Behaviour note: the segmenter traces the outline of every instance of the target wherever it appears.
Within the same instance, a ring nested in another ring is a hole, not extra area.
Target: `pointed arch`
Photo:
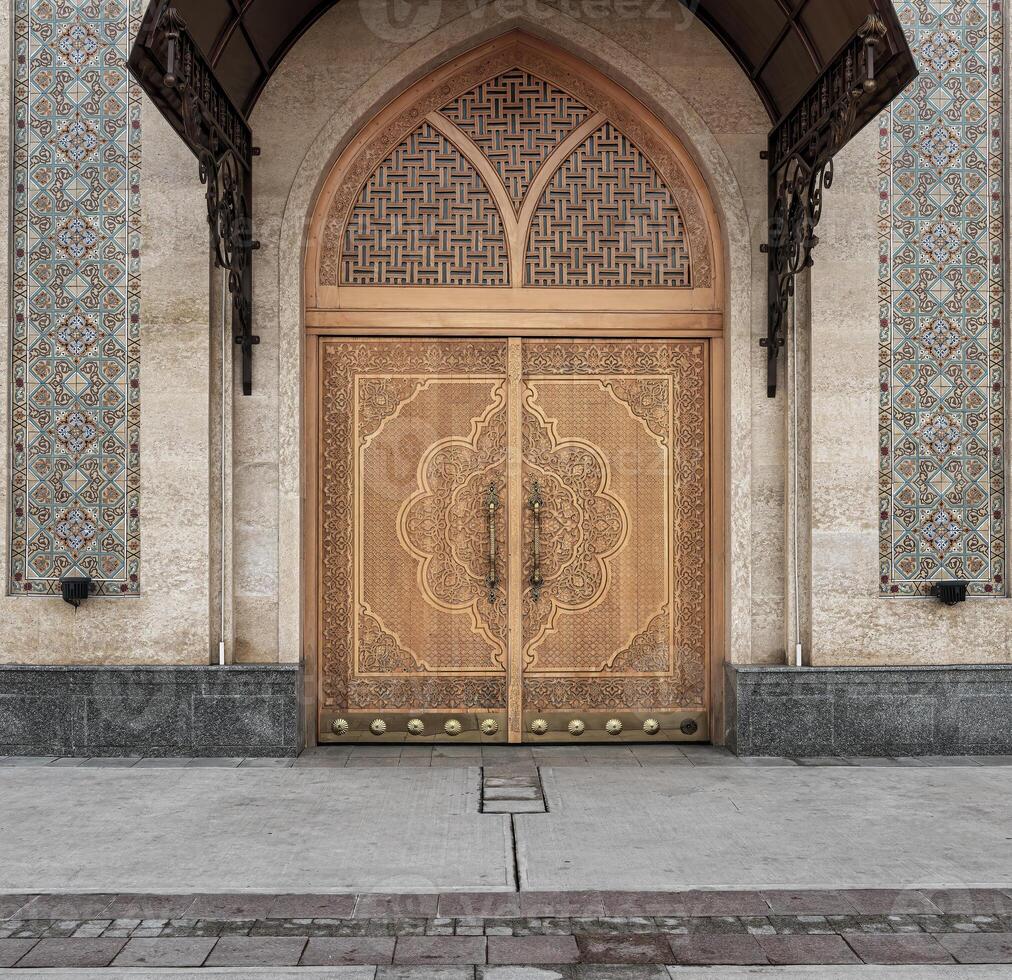
[[[321,326],[327,309],[397,309],[538,311],[595,310],[719,314],[723,303],[722,246],[718,221],[706,187],[688,152],[654,116],[622,89],[577,58],[520,32],[511,32],[437,69],[382,110],[349,144],[326,179],[310,225],[307,292],[309,318]]]

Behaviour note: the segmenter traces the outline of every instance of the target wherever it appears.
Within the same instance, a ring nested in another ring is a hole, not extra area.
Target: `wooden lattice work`
[[[540,199],[529,230],[525,261],[524,284],[537,286],[632,287],[691,287],[690,257],[679,207],[658,172],[630,139],[607,122],[583,141],[553,174]]]
[[[521,68],[511,68],[465,93],[442,108],[441,113],[463,132],[495,168],[515,208],[519,209],[534,176],[563,139],[591,115],[591,110],[569,93]]]
[[[714,219],[688,157],[623,94],[523,39],[493,43],[486,57],[468,56],[397,101],[353,142],[335,167],[321,201],[327,209],[313,245],[319,287],[508,287],[515,290],[709,291],[690,305],[711,308],[715,289]],[[531,296],[528,306],[539,307],[548,301]],[[374,305],[389,308],[389,295]]]
[[[348,220],[342,253],[342,281],[348,284],[437,286],[454,285],[504,285],[509,281],[505,239],[501,218],[484,181],[461,152],[427,122],[406,137],[369,177]]]

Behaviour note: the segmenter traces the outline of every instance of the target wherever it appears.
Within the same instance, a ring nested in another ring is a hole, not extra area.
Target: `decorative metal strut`
[[[252,132],[242,113],[232,103],[170,0],[163,0],[152,13],[150,9],[131,57],[131,69],[143,84],[155,70],[162,70],[159,107],[181,133],[198,160],[200,180],[205,186],[211,252],[218,267],[227,271],[232,307],[232,328],[235,342],[242,351],[242,386],[244,395],[252,394],[252,350],[261,340],[252,331],[252,252],[261,246],[252,236],[252,157],[259,152],[252,145]]]
[[[813,265],[812,252],[820,240],[815,232],[822,215],[824,192],[833,186],[835,156],[864,124],[857,114],[876,87],[876,51],[887,35],[886,24],[873,13],[791,113],[771,132],[767,156],[769,163],[769,243],[762,248],[768,255],[768,312],[767,335],[759,344],[767,350],[767,394],[772,398],[776,396],[779,351],[784,344],[790,300],[795,296],[796,276]]]

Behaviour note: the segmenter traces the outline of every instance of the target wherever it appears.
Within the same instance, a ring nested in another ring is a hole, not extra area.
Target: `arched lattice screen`
[[[510,279],[503,222],[487,186],[473,166],[446,137],[426,122],[404,139],[368,179],[347,221],[342,250],[341,281],[347,285],[506,285]]]
[[[345,170],[329,208],[320,254],[320,284],[334,286],[423,286],[694,289],[714,284],[710,231],[693,183],[672,148],[623,103],[568,66],[518,41],[475,63],[470,63],[429,89],[368,140]]]

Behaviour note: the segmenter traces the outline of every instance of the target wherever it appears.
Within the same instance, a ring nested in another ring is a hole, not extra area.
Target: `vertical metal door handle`
[[[498,580],[496,561],[497,542],[496,537],[496,514],[500,504],[498,492],[494,482],[490,485],[485,499],[487,514],[488,538],[488,572],[486,578],[486,583],[488,587],[488,599],[490,603],[494,603]]]
[[[533,601],[539,601],[544,581],[541,573],[540,564],[541,540],[541,516],[544,504],[539,481],[533,481],[531,495],[529,499],[529,505],[533,513],[533,563],[530,581]]]

